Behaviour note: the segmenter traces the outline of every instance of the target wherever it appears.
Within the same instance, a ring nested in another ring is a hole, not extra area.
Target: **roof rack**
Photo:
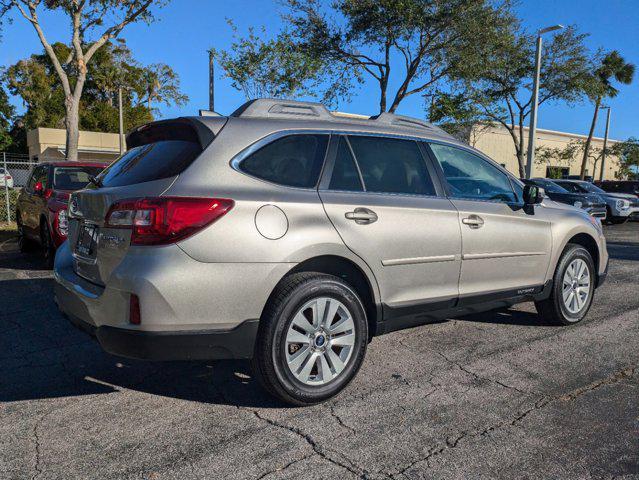
[[[325,106],[320,103],[291,100],[265,98],[267,99],[256,99],[248,101],[231,114],[232,117],[247,118],[267,118],[320,120],[338,122],[362,122],[386,125],[403,128],[431,131],[440,135],[449,136],[444,130],[428,122],[405,116],[385,112],[371,117],[341,112],[330,112]]]

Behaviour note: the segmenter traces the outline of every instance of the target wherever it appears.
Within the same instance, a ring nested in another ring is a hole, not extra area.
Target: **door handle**
[[[462,223],[469,226],[470,228],[475,229],[481,228],[484,224],[484,221],[480,216],[476,215],[470,215],[470,216],[462,219]]]
[[[345,213],[345,218],[350,220],[354,220],[358,224],[368,224],[373,223],[378,220],[378,216],[374,211],[364,208],[358,207],[354,211]]]

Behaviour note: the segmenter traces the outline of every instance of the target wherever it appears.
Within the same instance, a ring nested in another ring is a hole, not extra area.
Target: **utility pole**
[[[530,124],[528,134],[528,148],[526,170],[526,178],[531,179],[535,153],[536,132],[538,107],[538,97],[540,77],[542,46],[542,35],[548,32],[564,28],[562,25],[555,25],[550,27],[545,28],[538,31],[536,46],[535,75],[533,81],[533,86],[532,107],[530,119]]]
[[[7,223],[11,223],[10,200],[8,184],[8,180],[7,177],[9,176],[9,172],[7,167],[6,156],[6,152],[3,152],[4,179],[5,190],[6,204]]]
[[[124,153],[125,149],[124,128],[123,121],[122,91],[121,85],[118,89],[118,97],[119,119],[119,147],[121,156]]]
[[[601,165],[600,176],[599,180],[602,181],[604,180],[604,173],[607,149],[608,136],[609,132],[610,121],[611,111],[611,107],[607,107],[607,117],[605,131],[604,141],[602,155],[602,160]],[[593,179],[594,181],[595,172],[593,172]]]
[[[215,111],[214,104],[214,53],[212,48],[209,51],[209,111],[213,112]]]

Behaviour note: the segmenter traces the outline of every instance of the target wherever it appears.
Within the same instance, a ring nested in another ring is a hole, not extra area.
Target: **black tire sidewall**
[[[566,324],[572,324],[577,323],[583,319],[587,314],[591,306],[594,297],[595,287],[595,267],[591,256],[585,248],[578,246],[571,246],[562,257],[554,278],[554,302],[556,310],[560,314],[562,321]],[[590,291],[588,300],[581,310],[575,314],[568,311],[563,302],[563,279],[568,266],[576,259],[583,259],[588,267],[590,278]]]
[[[277,381],[286,392],[297,401],[307,404],[320,402],[335,395],[345,387],[352,379],[360,368],[366,351],[368,335],[366,315],[362,304],[357,295],[351,287],[336,278],[327,277],[322,279],[307,281],[294,290],[283,303],[276,313],[278,318],[273,324],[271,348],[271,359]],[[328,297],[336,299],[345,305],[351,314],[354,322],[356,338],[350,360],[338,377],[325,385],[317,386],[311,386],[305,385],[295,378],[287,365],[284,350],[286,334],[295,314],[306,303],[316,297]]]

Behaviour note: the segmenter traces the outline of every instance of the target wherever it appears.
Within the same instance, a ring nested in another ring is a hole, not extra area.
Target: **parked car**
[[[542,188],[524,185],[496,163],[436,127],[416,119],[385,113],[365,120],[331,113],[321,104],[263,99],[246,103],[230,116],[189,117],[150,123],[131,132],[127,138],[128,152],[99,175],[95,184],[72,195],[69,207],[69,239],[57,252],[55,264],[55,293],[58,306],[76,326],[93,333],[105,351],[125,357],[161,360],[251,358],[256,378],[274,395],[291,404],[306,405],[321,402],[337,394],[352,380],[362,363],[371,337],[443,318],[534,300],[541,317],[565,326],[581,321],[589,310],[595,290],[607,276],[608,254],[600,222],[580,209],[544,198]]]
[[[602,219],[606,218],[607,213],[605,200],[600,196],[596,194],[590,194],[582,192],[569,191],[562,186],[558,180],[554,180],[542,178],[534,178],[532,179],[521,179],[524,184],[536,185],[543,188],[547,196],[554,201],[576,206],[583,209],[594,217]]]
[[[594,194],[598,195],[605,200],[607,212],[607,221],[613,224],[620,224],[624,223],[631,218],[639,218],[639,198],[631,194],[617,193],[610,193],[589,182],[580,180],[562,180],[555,182],[567,190],[574,193],[590,194]]]
[[[26,185],[19,194],[16,205],[16,219],[21,251],[27,251],[35,244],[39,245],[47,263],[52,264],[56,249],[67,239],[68,225],[67,206],[70,193],[83,188],[89,183],[90,176],[98,175],[108,164],[104,163],[59,161],[37,164],[31,171]]]
[[[621,181],[615,180],[607,180],[603,181],[598,181],[593,183],[600,188],[607,192],[614,193],[624,193],[634,195],[639,197],[639,180],[625,180]]]
[[[5,186],[10,189],[14,188],[14,180],[10,172],[2,167],[0,167],[0,187],[4,188]]]

